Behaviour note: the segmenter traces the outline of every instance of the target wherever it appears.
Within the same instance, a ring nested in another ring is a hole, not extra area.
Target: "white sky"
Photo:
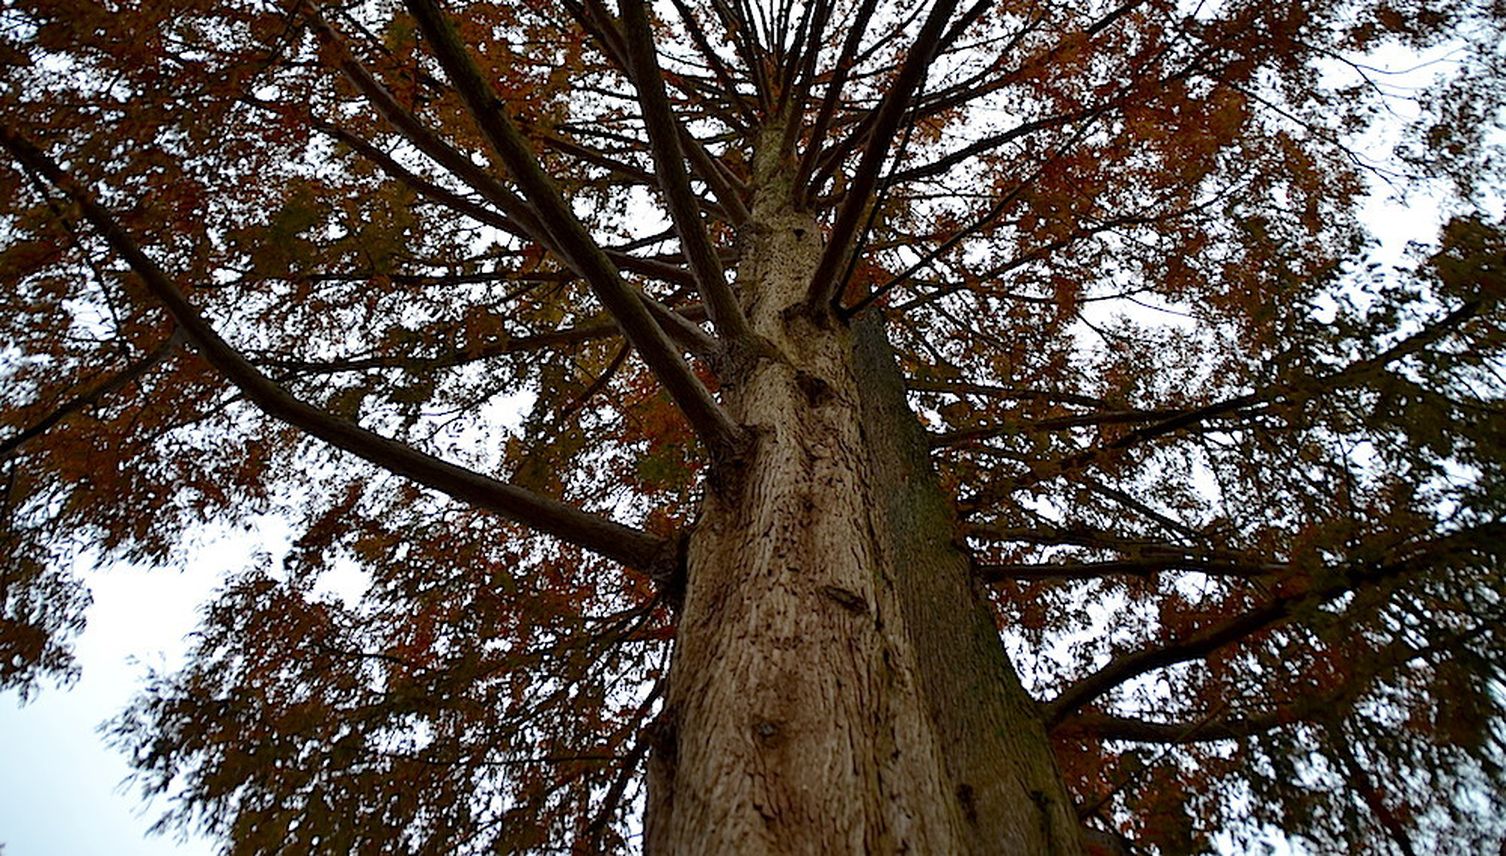
[[[197,622],[197,607],[208,599],[224,570],[245,566],[255,541],[244,537],[212,541],[196,552],[189,571],[119,567],[93,573],[82,558],[76,568],[93,590],[94,601],[88,612],[88,624],[76,647],[83,677],[67,691],[44,685],[29,704],[18,708],[16,693],[0,694],[0,837],[4,856],[142,856],[210,854],[216,851],[206,839],[175,841],[172,836],[147,836],[164,805],[143,805],[136,790],[122,784],[129,771],[124,756],[107,746],[98,726],[127,707],[149,666],[172,668],[183,661],[187,637]]]

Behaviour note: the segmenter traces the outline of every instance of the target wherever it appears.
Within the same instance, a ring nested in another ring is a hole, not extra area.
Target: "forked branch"
[[[621,0],[620,5],[626,32],[626,50],[649,138],[659,185],[696,284],[714,327],[730,343],[746,343],[751,337],[751,330],[734,296],[700,215],[685,166],[679,124],[672,110],[665,92],[644,0]]]
[[[1067,688],[1043,708],[1043,718],[1049,728],[1112,689],[1156,669],[1207,657],[1212,653],[1287,622],[1304,609],[1318,606],[1356,589],[1423,572],[1457,558],[1487,551],[1484,545],[1499,544],[1506,540],[1506,521],[1480,524],[1410,546],[1403,556],[1381,563],[1357,563],[1324,570],[1310,586],[1292,586],[1259,605],[1157,647],[1138,650],[1120,655]]]

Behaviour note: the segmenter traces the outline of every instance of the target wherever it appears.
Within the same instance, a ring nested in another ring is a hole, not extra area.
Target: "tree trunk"
[[[649,763],[646,851],[657,854],[870,853],[1080,853],[1078,827],[1040,721],[1004,654],[989,613],[970,583],[967,560],[952,542],[953,522],[881,326],[875,318],[850,328],[816,321],[800,309],[822,248],[817,224],[789,204],[790,167],[764,150],[756,165],[757,190],[737,282],[753,328],[774,346],[723,387],[725,406],[756,434],[756,445],[732,484],[711,484],[689,546],[687,580],[666,696]]]

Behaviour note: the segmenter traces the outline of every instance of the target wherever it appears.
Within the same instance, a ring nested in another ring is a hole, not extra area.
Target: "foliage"
[[[636,0],[449,4],[439,28],[433,3],[19,1],[0,10],[0,218],[1,423],[0,687],[67,678],[88,592],[61,568],[84,545],[110,560],[168,563],[203,522],[275,511],[302,526],[289,551],[227,578],[182,674],[156,676],[114,728],[148,792],[173,795],[172,822],[207,826],[238,852],[389,849],[431,852],[629,848],[649,724],[675,629],[665,572],[711,470],[737,447],[711,396],[745,340],[733,300],[756,145],[779,145],[796,173],[792,193],[828,230],[818,310],[882,313],[1004,638],[1053,731],[1060,763],[1087,822],[1165,854],[1205,850],[1219,833],[1251,847],[1269,824],[1323,852],[1434,847],[1473,853],[1500,839],[1506,516],[1506,225],[1499,218],[1505,9],[1493,0],[1127,3],[680,2],[649,9],[658,56],[634,54]],[[1377,187],[1442,200],[1448,223],[1404,268],[1377,265],[1356,211]],[[1387,51],[1432,62],[1401,84],[1372,64]],[[320,580],[353,567],[369,581],[358,599],[331,596]],[[1365,136],[1405,123],[1395,158],[1363,150]]]

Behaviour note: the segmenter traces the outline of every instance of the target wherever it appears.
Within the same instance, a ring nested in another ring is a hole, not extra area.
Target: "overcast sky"
[[[79,569],[94,592],[87,625],[76,648],[83,677],[66,691],[45,685],[29,704],[18,708],[16,693],[0,694],[0,838],[5,856],[159,856],[170,853],[191,856],[215,852],[203,838],[179,842],[173,835],[146,835],[162,812],[163,804],[143,805],[138,792],[123,785],[128,769],[123,755],[107,746],[97,727],[127,706],[149,665],[170,668],[182,661],[187,637],[197,622],[197,606],[209,598],[222,572],[246,565],[254,540],[218,538],[196,552],[189,571],[135,569],[123,566],[91,573],[81,561]]]

